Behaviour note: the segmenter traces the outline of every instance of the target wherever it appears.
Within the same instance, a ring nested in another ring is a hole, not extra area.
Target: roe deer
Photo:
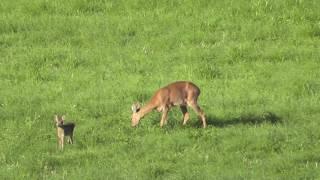
[[[63,117],[65,116],[58,117],[58,115],[55,115],[55,120],[57,132],[58,146],[59,144],[60,149],[63,149],[64,143],[64,137],[67,136],[68,136],[68,142],[69,144],[73,144],[73,133],[75,126],[75,124],[73,123],[64,123],[65,118]]]
[[[183,125],[186,124],[189,118],[189,114],[187,110],[187,106],[190,106],[197,114],[201,119],[203,127],[204,128],[207,126],[204,112],[202,111],[197,103],[198,96],[200,95],[200,89],[196,85],[191,82],[185,81],[178,81],[161,88],[157,90],[149,102],[145,106],[141,107],[139,103],[134,103],[132,106],[132,110],[133,112],[131,122],[132,127],[136,126],[143,117],[154,109],[156,108],[159,112],[162,112],[162,117],[160,123],[160,127],[167,123],[167,116],[168,112],[172,106],[180,106],[183,116]]]

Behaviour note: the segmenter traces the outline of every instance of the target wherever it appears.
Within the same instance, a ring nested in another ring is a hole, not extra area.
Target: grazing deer
[[[75,124],[73,123],[66,123],[65,125],[64,120],[65,120],[64,116],[58,117],[58,115],[55,115],[55,121],[57,132],[58,144],[61,150],[62,148],[63,150],[64,142],[64,137],[67,136],[68,136],[68,140],[67,140],[69,144],[73,144],[73,133],[75,126]]]
[[[160,127],[167,123],[167,116],[168,112],[172,106],[180,106],[183,116],[183,125],[185,125],[189,118],[189,114],[187,110],[187,106],[190,106],[198,115],[201,119],[203,127],[204,129],[206,126],[206,121],[204,112],[202,111],[197,103],[198,96],[200,95],[200,89],[196,85],[191,82],[183,81],[178,81],[161,88],[157,90],[149,102],[145,106],[141,107],[139,103],[134,103],[132,106],[132,111],[133,111],[131,123],[132,127],[136,126],[143,117],[154,109],[157,109],[157,111],[162,112],[162,115],[160,123]]]

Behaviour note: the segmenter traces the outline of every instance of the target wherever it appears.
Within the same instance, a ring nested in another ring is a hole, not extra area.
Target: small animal
[[[64,146],[64,137],[66,136],[68,137],[67,141],[69,144],[73,144],[73,132],[75,127],[75,123],[65,123],[65,117],[64,115],[59,117],[60,116],[56,115],[55,114],[54,119],[56,125],[57,137],[58,141],[58,145],[60,148],[62,150]]]
[[[180,106],[181,111],[183,115],[183,125],[185,125],[189,118],[189,114],[187,108],[187,106],[191,107],[197,114],[200,118],[204,129],[207,126],[204,112],[201,109],[197,102],[198,98],[200,94],[200,90],[194,83],[186,81],[179,81],[170,84],[157,90],[149,102],[145,106],[141,107],[139,103],[134,103],[132,106],[132,112],[131,125],[132,127],[136,126],[143,117],[154,109],[156,109],[160,112],[162,112],[162,115],[160,123],[160,127],[167,123],[167,114],[171,107],[176,106]]]

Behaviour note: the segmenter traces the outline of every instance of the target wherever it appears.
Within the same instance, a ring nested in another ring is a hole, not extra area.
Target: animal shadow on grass
[[[231,118],[227,119],[219,118],[209,115],[207,117],[207,123],[208,125],[212,125],[215,127],[225,127],[239,124],[258,125],[264,123],[277,124],[281,124],[283,119],[274,113],[270,112],[263,112],[265,113],[257,114],[248,114],[242,115],[239,117]]]

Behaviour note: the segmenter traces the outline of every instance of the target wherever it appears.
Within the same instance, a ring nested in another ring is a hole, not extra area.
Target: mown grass
[[[11,1],[3,0],[0,4],[0,148],[0,179],[176,179],[319,179],[320,145],[319,120],[320,110],[320,62],[320,14],[318,1],[289,0],[215,1],[191,1],[187,0],[167,1],[138,0],[122,1],[88,0],[54,1],[39,0],[27,1]],[[209,127],[203,130],[193,111],[187,127],[182,127],[181,113],[178,108],[170,112],[169,123],[164,129],[159,128],[159,114],[154,112],[144,118],[138,128],[130,128],[130,105],[136,101],[146,102],[156,89],[176,80],[189,80],[195,82],[202,90],[199,103],[206,112]],[[66,146],[63,152],[57,150],[53,117],[55,113],[66,114],[68,120],[76,121],[75,144]]]

